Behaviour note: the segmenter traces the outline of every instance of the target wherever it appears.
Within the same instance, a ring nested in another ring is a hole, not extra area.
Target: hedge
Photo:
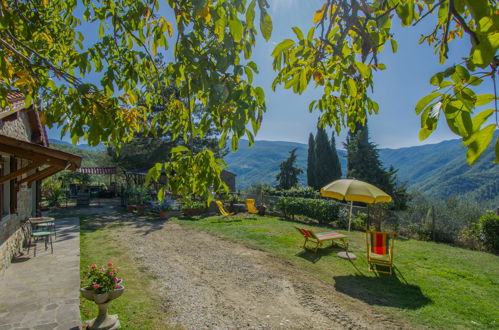
[[[277,206],[280,211],[283,212],[286,217],[298,215],[302,215],[318,221],[320,224],[331,222],[338,219],[339,211],[339,206],[334,202],[326,200],[303,198],[281,197],[278,202]]]

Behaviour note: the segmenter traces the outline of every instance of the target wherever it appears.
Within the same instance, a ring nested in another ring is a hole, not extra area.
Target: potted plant
[[[136,193],[137,193],[136,197],[138,202],[137,209],[139,213],[143,213],[144,212],[146,208],[146,204],[150,201],[150,194],[149,190],[145,187],[142,186],[137,188]]]
[[[169,216],[171,210],[172,212],[172,206],[168,203],[162,203],[158,205],[160,218],[163,219],[167,219]]]
[[[189,201],[183,205],[182,210],[183,214],[187,216],[192,216],[201,214],[205,212],[206,212],[206,204],[202,202],[196,201]]]
[[[91,265],[88,270],[84,272],[86,280],[83,287],[80,290],[84,298],[85,298],[96,303],[98,307],[98,316],[94,319],[85,322],[86,328],[91,329],[117,329],[120,325],[118,315],[108,315],[107,313],[108,303],[122,295],[125,289],[122,283],[122,280],[118,278],[118,271],[111,262],[99,268],[96,264]]]

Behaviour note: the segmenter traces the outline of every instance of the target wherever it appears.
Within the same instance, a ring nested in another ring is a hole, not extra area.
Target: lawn
[[[178,223],[206,231],[260,249],[270,252],[308,271],[314,276],[332,284],[336,290],[377,307],[396,318],[404,319],[419,327],[444,328],[497,328],[499,324],[499,310],[496,305],[499,298],[499,258],[491,254],[452,247],[448,245],[400,238],[396,238],[394,253],[396,270],[394,275],[384,275],[378,276],[372,272],[368,272],[365,254],[365,237],[363,232],[350,232],[350,250],[357,255],[358,259],[352,262],[340,259],[335,255],[342,247],[320,249],[316,256],[312,253],[302,249],[303,238],[291,227],[298,223],[271,217],[237,216],[222,218],[217,217],[173,220]],[[317,232],[332,231],[330,227],[305,225]]]
[[[118,268],[125,287],[124,295],[110,303],[108,313],[113,314],[118,314],[123,329],[163,329],[168,328],[168,315],[163,307],[165,303],[155,289],[155,279],[151,272],[136,263],[128,252],[127,247],[121,245],[114,235],[113,230],[117,225],[105,227],[92,221],[99,218],[94,216],[84,216],[79,218],[81,223],[80,238],[80,278],[83,278],[83,272],[92,264],[102,265],[110,261]],[[97,314],[97,305],[81,297],[80,304],[81,320],[88,320],[94,318]]]

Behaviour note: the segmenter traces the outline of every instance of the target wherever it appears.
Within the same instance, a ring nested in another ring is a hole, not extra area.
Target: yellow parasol
[[[384,202],[392,202],[392,197],[380,189],[375,186],[365,182],[353,179],[341,179],[330,183],[323,187],[320,191],[322,196],[334,198],[340,200],[350,201],[351,203],[350,207],[348,231],[350,231],[353,202],[361,202],[370,204]]]

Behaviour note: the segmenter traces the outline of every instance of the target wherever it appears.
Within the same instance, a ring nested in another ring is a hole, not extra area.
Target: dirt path
[[[148,225],[140,225],[135,221],[136,226],[121,226],[115,229],[118,237],[132,252],[138,261],[155,273],[163,287],[160,289],[166,298],[168,309],[173,311],[173,321],[188,329],[230,329],[241,328],[264,329],[323,329],[400,328],[404,326],[374,310],[371,306],[338,292],[330,285],[314,278],[290,264],[264,252],[246,247],[178,224],[167,222],[152,228]]]

